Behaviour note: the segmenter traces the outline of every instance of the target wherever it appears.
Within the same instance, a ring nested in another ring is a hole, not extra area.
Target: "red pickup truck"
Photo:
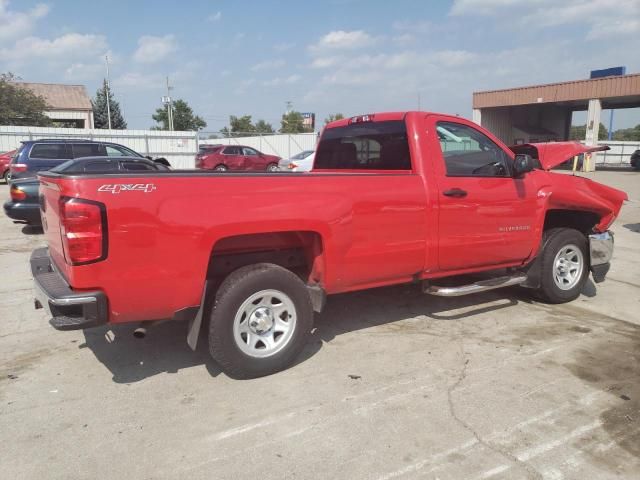
[[[59,330],[78,329],[99,325],[174,319],[188,322],[187,342],[194,348],[201,328],[207,327],[211,355],[230,376],[244,378],[270,374],[289,366],[304,346],[313,323],[313,312],[322,310],[327,295],[406,282],[420,282],[426,294],[456,296],[511,285],[530,287],[544,302],[561,303],[577,298],[590,272],[597,283],[605,279],[613,249],[613,235],[607,231],[627,197],[625,193],[581,177],[548,170],[578,154],[596,150],[573,142],[522,145],[511,149],[483,128],[462,118],[425,112],[401,112],[365,115],[329,123],[320,138],[312,173],[221,173],[198,171],[169,171],[75,176],[48,172],[40,173],[41,209],[48,247],[34,251],[31,261],[38,301],[52,316],[50,323]]]

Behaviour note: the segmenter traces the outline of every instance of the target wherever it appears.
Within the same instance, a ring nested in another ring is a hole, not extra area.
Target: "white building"
[[[35,94],[44,98],[49,107],[44,113],[52,119],[57,126],[65,127],[94,129],[94,119],[92,106],[90,98],[87,94],[85,86],[81,85],[71,85],[57,84],[37,83],[15,82],[19,85],[30,90]]]

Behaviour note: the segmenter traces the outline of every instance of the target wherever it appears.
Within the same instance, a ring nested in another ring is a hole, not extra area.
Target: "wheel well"
[[[284,232],[271,232],[233,236],[219,239],[212,248],[207,271],[207,279],[220,281],[233,271],[244,266],[259,263],[271,263],[279,265],[299,275],[306,284],[322,284],[324,279],[324,263],[322,237],[317,233],[308,231],[286,231]]]
[[[600,218],[596,213],[576,210],[549,210],[546,215],[544,225],[544,231],[548,230],[552,228],[562,227],[573,228],[587,235],[593,231],[593,227],[599,223]]]

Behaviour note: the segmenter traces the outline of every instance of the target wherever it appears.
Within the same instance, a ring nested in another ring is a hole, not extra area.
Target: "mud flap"
[[[200,306],[195,316],[190,322],[189,325],[187,338],[187,342],[190,348],[195,351],[196,349],[201,327],[204,313],[205,309],[206,295],[208,290],[209,283],[208,279],[205,283],[201,298]]]

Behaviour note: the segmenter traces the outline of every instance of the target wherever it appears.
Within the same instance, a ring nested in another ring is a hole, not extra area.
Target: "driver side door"
[[[492,265],[501,265],[524,260],[530,255],[534,244],[537,190],[531,173],[517,179],[512,177],[512,154],[487,135],[475,127],[474,123],[461,119],[440,118],[430,115],[427,119],[427,128],[435,157],[433,162],[437,177],[439,210],[438,257],[439,268],[443,271],[452,271]]]

